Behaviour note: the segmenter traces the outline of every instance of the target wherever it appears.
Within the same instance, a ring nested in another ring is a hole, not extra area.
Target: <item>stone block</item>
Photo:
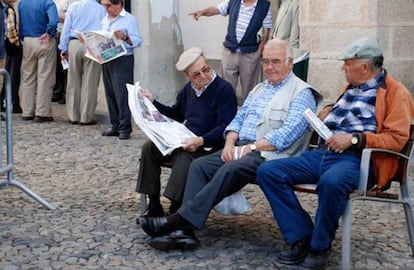
[[[341,69],[342,61],[333,61],[318,59],[316,60],[311,60],[308,78],[308,82],[324,96],[324,103],[329,103],[335,101],[340,94],[343,87],[346,83],[344,77],[343,72]]]
[[[377,29],[374,27],[363,27],[365,28],[357,27],[331,27],[321,28],[312,26],[302,28],[301,33],[302,36],[301,41],[301,48],[306,49],[311,51],[311,57],[332,59],[336,59],[347,45],[351,42],[363,36],[371,36],[376,37],[377,33]]]
[[[413,74],[414,66],[414,60],[402,61],[388,61],[385,59],[384,67],[385,67],[391,76],[398,80],[402,83],[409,89],[411,94],[414,96],[414,82],[412,78]]]
[[[392,56],[394,60],[400,59],[403,60],[414,60],[414,51],[413,47],[414,41],[414,25],[412,26],[397,26],[393,27],[392,44],[393,44],[392,49]]]
[[[387,25],[406,24],[413,25],[414,1],[410,0],[400,0],[396,1],[382,0],[375,1],[371,1],[378,5],[377,12],[376,16],[379,23]]]

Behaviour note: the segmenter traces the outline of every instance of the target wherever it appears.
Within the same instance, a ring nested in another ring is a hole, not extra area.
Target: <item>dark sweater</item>
[[[256,6],[255,10],[247,28],[245,34],[239,43],[237,42],[236,35],[236,30],[237,20],[240,12],[241,0],[231,0],[229,3],[228,13],[229,15],[229,22],[227,32],[227,34],[223,43],[224,46],[234,53],[238,48],[243,53],[249,53],[256,52],[258,48],[260,41],[257,40],[257,34],[261,27],[265,18],[270,7],[270,2],[267,0],[258,0]]]
[[[200,97],[197,97],[189,82],[184,87],[178,94],[176,102],[173,106],[166,106],[154,100],[155,107],[163,114],[179,122],[184,122],[187,127],[191,131],[198,136],[202,136],[204,140],[204,147],[208,147],[219,148],[223,146],[224,142],[223,132],[225,128],[231,121],[235,115],[237,110],[237,101],[234,89],[228,82],[217,76]]]

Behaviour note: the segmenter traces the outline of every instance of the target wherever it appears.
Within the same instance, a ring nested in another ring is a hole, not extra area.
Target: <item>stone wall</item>
[[[413,77],[414,63],[414,13],[414,0],[355,0],[341,1],[319,0],[300,0],[300,25],[301,29],[300,48],[310,50],[310,62],[308,82],[323,93],[327,102],[333,101],[338,95],[345,82],[341,68],[342,62],[336,59],[348,43],[363,36],[371,36],[377,38],[384,52],[386,69],[396,78],[402,81],[414,94],[414,81]],[[182,50],[194,46],[198,46],[202,48],[208,58],[215,60],[220,60],[223,40],[227,25],[227,19],[219,16],[212,18],[203,17],[196,23],[187,13],[198,9],[217,4],[220,0],[195,1],[191,0],[144,0],[140,1],[131,1],[132,13],[137,16],[140,22],[145,43],[136,52],[135,74],[136,80],[142,81],[145,86],[154,91],[161,100],[169,103],[174,100],[175,92],[184,82],[179,73],[175,71],[174,64]],[[272,5],[276,6],[279,0],[272,0]],[[277,11],[273,6],[273,15]]]
[[[391,1],[383,0],[356,0],[340,1],[318,0],[300,0],[300,24],[301,30],[300,45],[302,49],[306,49],[311,51],[309,75],[309,81],[312,85],[321,90],[328,102],[336,98],[345,82],[341,69],[342,61],[338,61],[337,58],[347,44],[354,40],[363,36],[371,36],[377,38],[383,50],[385,59],[385,68],[396,78],[404,83],[414,93],[414,87],[413,73],[414,67],[414,16],[414,0],[406,0]]]

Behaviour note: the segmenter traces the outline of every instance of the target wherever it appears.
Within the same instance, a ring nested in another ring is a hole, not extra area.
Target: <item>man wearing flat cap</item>
[[[319,115],[333,135],[325,141],[319,138],[319,148],[303,152],[300,156],[265,162],[258,168],[257,175],[259,184],[270,203],[275,217],[285,241],[291,247],[278,253],[277,258],[281,264],[301,264],[306,268],[317,269],[325,268],[328,262],[327,257],[338,226],[338,222],[345,209],[349,194],[358,187],[361,151],[365,148],[383,148],[399,152],[409,139],[410,127],[414,114],[413,102],[410,94],[406,87],[391,77],[383,67],[383,55],[376,39],[365,37],[353,42],[347,47],[339,59],[344,61],[342,66],[347,84],[342,94],[332,106],[325,107]],[[383,190],[389,188],[389,181],[396,172],[396,160],[382,156],[381,159],[373,159],[374,178],[372,185],[374,189]],[[317,184],[318,206],[314,223],[309,215],[301,206],[293,190],[295,184]]]
[[[238,191],[250,183],[256,183],[256,171],[259,165],[265,161],[298,154],[308,147],[310,135],[307,122],[302,113],[307,109],[315,110],[321,96],[309,85],[301,80],[292,72],[293,62],[292,50],[287,41],[274,39],[266,43],[263,51],[262,70],[267,79],[255,87],[249,94],[235,117],[225,130],[226,141],[223,149],[207,156],[199,158],[192,162],[189,171],[183,199],[183,203],[176,213],[163,218],[144,218],[140,220],[141,227],[149,236],[156,236],[148,244],[159,249],[191,249],[198,246],[198,241],[195,237],[192,229],[201,229],[204,225],[211,210],[224,198]]]
[[[160,201],[160,182],[161,164],[168,162],[172,163],[171,173],[163,195],[171,200],[169,212],[174,213],[181,204],[189,166],[192,161],[196,158],[216,151],[224,145],[223,131],[233,118],[237,110],[237,100],[233,87],[226,81],[217,75],[215,71],[210,68],[200,48],[190,48],[182,53],[176,65],[177,70],[181,72],[188,81],[178,94],[175,104],[171,106],[166,106],[155,100],[153,94],[148,90],[143,90],[143,95],[150,99],[161,113],[179,122],[184,122],[185,126],[198,137],[184,140],[181,148],[177,149],[167,156],[163,156],[151,141],[147,141],[142,147],[137,187],[135,191],[149,195],[149,206],[144,215],[151,217],[164,216],[164,211]]]

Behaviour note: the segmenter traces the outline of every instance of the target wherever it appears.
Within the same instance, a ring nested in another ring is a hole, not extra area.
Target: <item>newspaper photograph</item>
[[[184,125],[160,113],[148,98],[140,94],[142,88],[140,86],[138,81],[134,85],[130,84],[126,84],[128,92],[128,101],[131,114],[135,122],[148,138],[156,145],[158,149],[164,156],[170,154],[173,150],[182,146],[182,141],[187,138],[197,137],[197,136]]]
[[[108,62],[126,54],[127,52],[125,47],[122,41],[114,36],[112,32],[104,31],[93,31],[81,32],[77,31],[76,33],[80,35],[84,41],[84,44],[87,50],[85,56],[101,64]]]

